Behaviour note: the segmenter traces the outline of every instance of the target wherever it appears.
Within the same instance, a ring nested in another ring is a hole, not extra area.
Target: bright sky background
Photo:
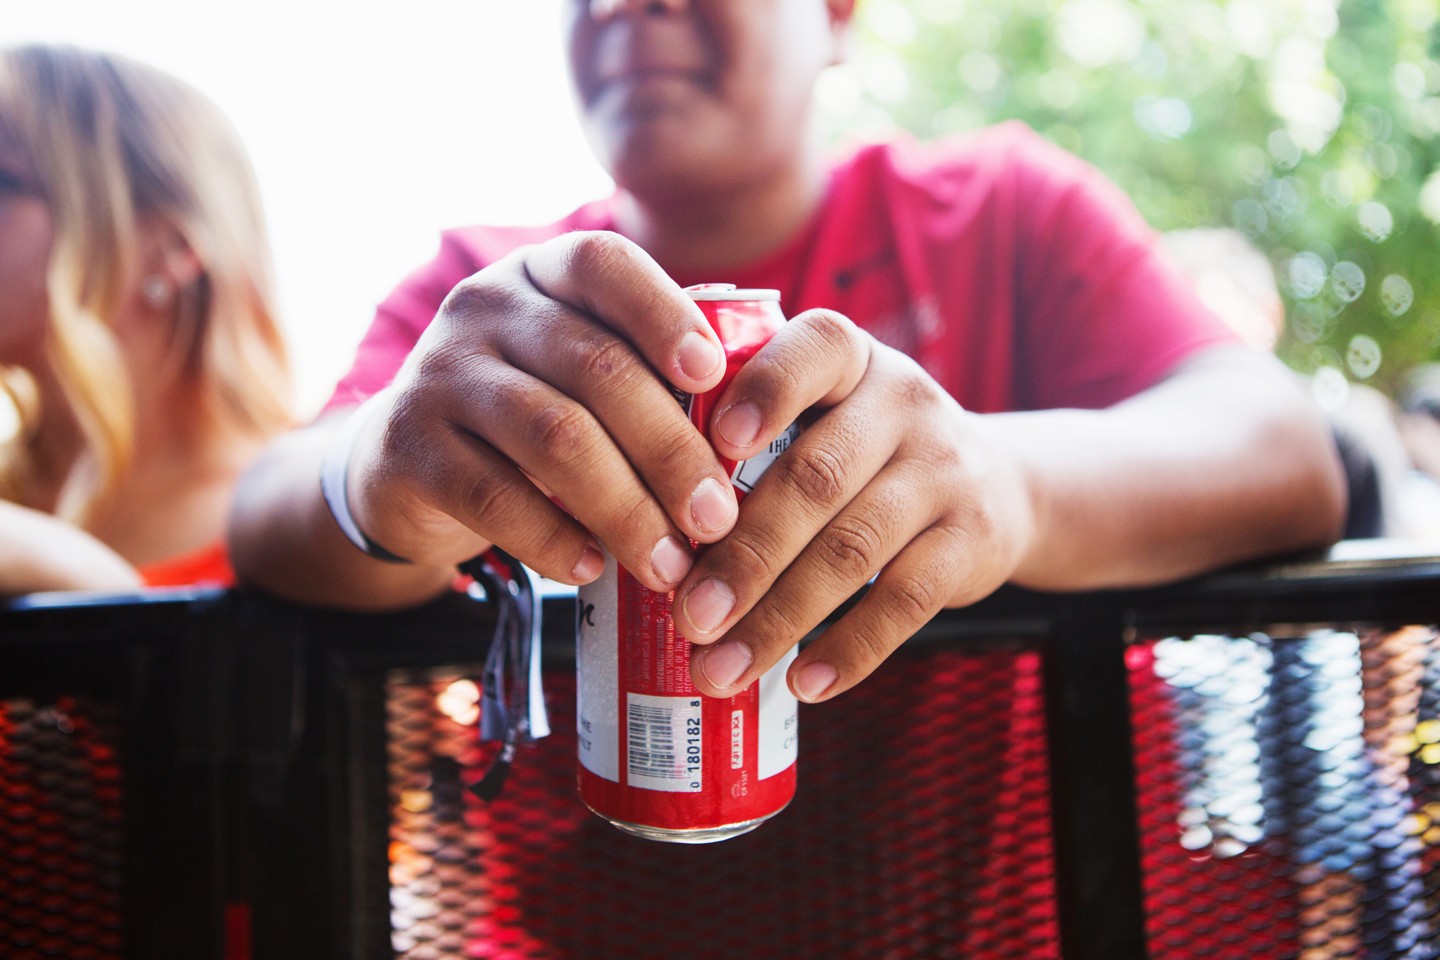
[[[272,230],[281,301],[299,370],[302,414],[312,412],[346,368],[377,303],[402,277],[433,254],[439,229],[470,223],[548,222],[611,187],[590,154],[574,121],[559,37],[560,0],[416,0],[380,4],[257,0],[241,5],[185,0],[0,0],[0,45],[28,41],[67,42],[119,52],[150,62],[187,80],[214,99],[240,129],[255,162]]]

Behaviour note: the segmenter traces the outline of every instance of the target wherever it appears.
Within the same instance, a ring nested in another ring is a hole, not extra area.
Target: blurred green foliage
[[[1277,350],[1292,367],[1311,374],[1326,366],[1391,393],[1407,368],[1440,355],[1440,1],[1425,0],[862,0],[851,67],[822,90],[832,116],[843,116],[847,131],[878,134],[897,124],[925,138],[1016,117],[1099,167],[1122,186],[1158,230],[1229,225],[1242,231],[1270,258],[1286,305],[1287,323]]]

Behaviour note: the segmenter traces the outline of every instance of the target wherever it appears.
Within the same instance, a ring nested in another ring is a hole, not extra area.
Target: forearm
[[[454,568],[389,563],[366,556],[343,536],[320,492],[320,464],[338,423],[332,419],[274,440],[240,480],[230,521],[230,546],[233,564],[242,581],[284,598],[302,603],[362,610],[386,610],[415,605],[438,596],[454,578]]]
[[[127,590],[142,587],[141,578],[134,568],[116,552],[86,532],[53,516],[0,499],[0,596],[12,596],[39,591],[80,590]]]
[[[1346,497],[1342,470],[1326,423],[1291,380],[1254,366],[1269,358],[1242,358],[1237,369],[1233,355],[1221,364],[1205,360],[1138,397],[1105,411],[1059,410],[984,418],[993,437],[1020,463],[1032,508],[1031,536],[1012,580],[1034,588],[1067,590],[1155,584],[1194,575],[1224,565],[1332,542],[1343,528]]]

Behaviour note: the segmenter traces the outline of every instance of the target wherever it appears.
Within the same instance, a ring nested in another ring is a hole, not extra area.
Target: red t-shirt
[[[779,251],[723,276],[675,276],[678,283],[719,282],[781,290],[783,310],[790,316],[815,306],[838,310],[878,338],[916,358],[963,406],[976,412],[1106,406],[1147,388],[1196,350],[1237,337],[1193,295],[1193,283],[1159,254],[1154,233],[1122,193],[1093,168],[1017,123],[1009,123],[923,146],[909,141],[862,147],[834,167],[823,205],[810,224]],[[613,198],[586,205],[557,223],[539,227],[471,227],[444,232],[437,258],[410,276],[385,300],[328,407],[349,406],[387,385],[453,285],[519,246],[578,230],[614,230]]]
[[[722,275],[674,276],[677,283],[730,282],[742,287],[779,289],[786,315],[821,306],[842,312],[879,339],[911,355],[964,406],[977,412],[1107,406],[1151,386],[1186,358],[1211,345],[1238,341],[1222,321],[1197,302],[1191,281],[1159,255],[1155,235],[1122,193],[1092,168],[1015,123],[923,146],[907,141],[862,147],[834,166],[823,205],[806,228],[770,256]],[[454,284],[518,247],[575,230],[614,230],[614,198],[588,204],[555,224],[528,228],[473,227],[445,232],[436,258],[406,279],[382,304],[351,369],[330,400],[331,408],[354,404],[388,384]],[[1008,955],[1050,959],[1057,955],[1052,878],[1043,867],[1039,877],[987,875],[979,881],[993,901],[1021,884],[1035,907],[1037,934],[1028,952],[1013,944]],[[1044,794],[993,828],[992,840],[1011,855],[994,863],[1051,863],[1049,834],[1016,826],[1045,820]],[[1009,764],[1037,734],[1033,720],[1016,706],[1003,729],[987,720],[994,735],[974,744],[970,758]],[[480,924],[475,935],[541,947],[545,932],[523,925],[493,931]],[[527,873],[497,880],[497,897],[545,896]],[[809,876],[828,877],[844,850],[821,845],[810,851]],[[567,821],[546,834],[557,845],[569,842],[587,816],[577,802]],[[977,920],[978,937],[989,929]]]

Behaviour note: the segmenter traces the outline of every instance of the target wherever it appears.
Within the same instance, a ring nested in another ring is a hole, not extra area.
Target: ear
[[[179,288],[185,288],[196,282],[204,271],[199,259],[189,244],[177,233],[173,237],[174,242],[167,251],[165,257],[166,270]]]
[[[203,267],[194,251],[178,230],[171,225],[162,221],[152,221],[141,227],[142,239],[142,276],[159,275],[172,283],[176,289],[182,289],[194,283],[203,272]]]

